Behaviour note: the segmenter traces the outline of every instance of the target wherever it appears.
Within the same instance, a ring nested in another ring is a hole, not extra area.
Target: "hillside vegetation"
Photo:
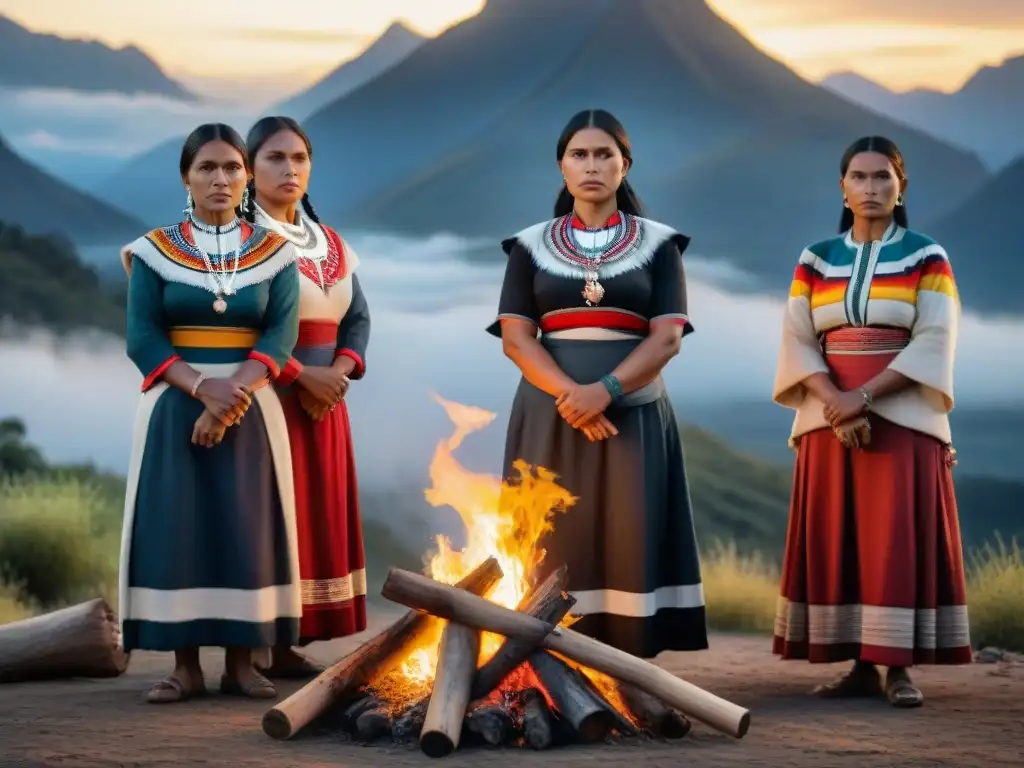
[[[0,320],[8,319],[23,325],[41,327],[61,333],[92,328],[123,335],[125,326],[125,304],[123,290],[119,294],[106,288],[95,271],[81,262],[71,243],[58,237],[27,234],[22,228],[0,223]]]
[[[0,624],[100,594],[116,605],[116,579],[125,480],[87,467],[50,467],[27,441],[22,424],[10,419],[0,423]],[[772,629],[778,582],[778,562],[776,553],[780,550],[785,521],[780,485],[782,477],[755,461],[736,456],[726,446],[701,432],[686,428],[694,504],[699,513],[697,523],[704,546],[702,568],[710,623],[715,629],[767,633]],[[970,554],[969,581],[972,628],[975,644],[1024,649],[1024,556],[1017,545],[997,538],[995,543]],[[390,566],[420,570],[423,553],[410,550],[383,522],[395,501],[387,495],[362,494],[369,593],[374,600]]]

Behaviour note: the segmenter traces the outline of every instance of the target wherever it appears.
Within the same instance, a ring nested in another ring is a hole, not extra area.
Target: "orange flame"
[[[425,499],[434,507],[449,506],[458,513],[466,529],[466,548],[457,551],[445,536],[436,536],[437,551],[428,560],[426,571],[435,580],[453,584],[489,557],[497,558],[504,576],[486,596],[490,601],[514,610],[530,590],[530,579],[546,553],[539,545],[543,536],[553,528],[554,514],[567,511],[578,499],[556,482],[557,476],[549,470],[518,460],[512,465],[518,477],[504,483],[499,477],[475,473],[465,468],[453,455],[468,435],[489,425],[497,415],[477,407],[451,402],[434,395],[434,399],[442,406],[455,426],[452,435],[437,445],[429,470],[432,486],[425,491]],[[429,693],[435,674],[443,622],[436,620],[419,645],[395,671],[373,684],[378,694],[396,710]],[[609,703],[632,720],[614,679],[566,660],[586,675]],[[478,664],[484,664],[500,647],[505,637],[483,632]],[[510,676],[512,686],[524,679],[540,687],[534,676],[521,670]],[[561,626],[570,626],[577,618],[567,615]]]
[[[539,546],[541,538],[552,529],[554,515],[571,507],[577,499],[556,482],[556,475],[543,467],[534,468],[521,460],[513,463],[518,478],[504,482],[498,477],[475,473],[465,468],[453,455],[468,435],[489,425],[497,415],[477,407],[450,402],[435,395],[434,399],[442,406],[455,426],[453,434],[437,445],[430,467],[431,487],[425,491],[425,498],[433,507],[448,506],[457,512],[465,525],[467,542],[464,549],[457,551],[445,536],[436,536],[437,552],[430,557],[426,571],[433,579],[453,584],[490,556],[497,559],[505,576],[486,596],[489,600],[505,607],[515,609],[530,589],[530,576],[543,559],[544,551]],[[375,686],[389,699],[400,698],[407,700],[428,691],[435,673],[442,622],[436,622],[436,627],[396,671]],[[479,663],[485,663],[498,649],[504,640],[501,636],[483,633]]]

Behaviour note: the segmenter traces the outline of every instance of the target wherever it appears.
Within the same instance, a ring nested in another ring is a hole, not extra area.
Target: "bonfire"
[[[457,749],[464,738],[493,745],[517,744],[539,749],[570,741],[594,742],[612,735],[682,738],[691,726],[679,709],[738,738],[747,732],[749,713],[652,665],[571,631],[573,599],[566,591],[567,570],[546,568],[540,543],[559,515],[569,513],[576,499],[559,485],[553,472],[516,461],[514,477],[507,480],[467,470],[453,455],[468,435],[492,423],[495,413],[435,397],[455,426],[452,435],[438,444],[430,466],[431,487],[424,494],[430,505],[451,507],[460,515],[466,530],[466,546],[458,551],[446,537],[437,536],[435,552],[426,560],[425,577],[392,568],[382,594],[414,610],[263,716],[263,730],[273,738],[287,739],[328,710],[336,714],[341,727],[362,741],[419,742],[425,754],[439,758]]]

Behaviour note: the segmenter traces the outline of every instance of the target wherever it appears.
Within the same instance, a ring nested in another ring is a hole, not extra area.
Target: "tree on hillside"
[[[26,427],[20,419],[14,418],[7,418],[0,421],[0,478],[29,474],[42,473],[48,469],[47,463],[38,449],[26,442]]]
[[[96,271],[81,261],[71,243],[62,237],[30,235],[21,228],[0,221],[0,320],[7,318],[21,325],[42,327],[61,333],[83,328],[93,328],[123,335],[125,323],[125,307],[123,290],[117,296],[107,291]]]

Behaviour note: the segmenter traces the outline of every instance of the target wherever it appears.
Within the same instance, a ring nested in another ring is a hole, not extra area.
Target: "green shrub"
[[[90,484],[74,481],[37,481],[20,479],[0,482],[0,581],[15,589],[23,603],[37,603],[42,609],[50,609],[99,594],[108,595],[116,577],[118,548],[116,534],[96,521],[110,518],[102,498]]]

